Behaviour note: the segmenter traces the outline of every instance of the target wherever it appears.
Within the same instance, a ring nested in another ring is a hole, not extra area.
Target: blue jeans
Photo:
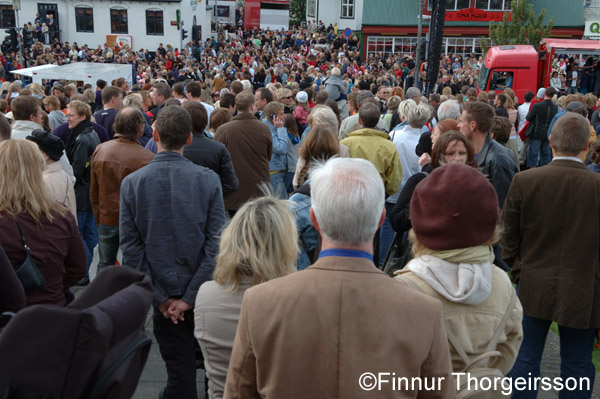
[[[288,195],[292,193],[294,191],[293,184],[293,178],[295,174],[295,172],[285,172],[284,179],[284,183]]]
[[[98,243],[98,234],[96,225],[94,215],[92,211],[77,211],[77,217],[79,230],[83,241],[86,252],[87,258],[87,266],[86,277],[88,277],[89,269],[93,259],[94,249]]]
[[[392,244],[395,233],[391,226],[389,221],[389,217],[395,205],[394,203],[385,202],[386,216],[383,224],[380,230],[379,255],[379,264],[382,265],[385,259],[387,253]]]
[[[115,265],[119,248],[119,226],[112,226],[101,224],[98,225],[98,243],[99,259],[98,270],[99,270],[105,267]]]
[[[284,199],[288,199],[287,193],[284,181],[285,172],[280,172],[270,175],[270,180],[274,195],[279,198]]]
[[[570,377],[574,377],[579,385],[580,378],[589,378],[590,391],[570,391],[566,389],[559,391],[559,398],[590,398],[594,384],[595,370],[592,360],[592,353],[596,329],[578,329],[560,326],[559,325],[561,366],[561,376],[563,383]],[[514,366],[507,376],[513,379],[520,377],[533,379],[540,376],[540,365],[548,331],[552,322],[524,315],[522,324],[524,337]],[[518,399],[525,398],[537,399],[537,391],[519,391],[513,388],[512,398]],[[586,388],[586,383],[583,383],[583,388]]]
[[[532,167],[548,165],[551,161],[551,152],[549,142],[547,139],[543,140],[536,140],[530,139],[529,143],[527,159],[527,167]],[[538,164],[538,154],[540,159]]]

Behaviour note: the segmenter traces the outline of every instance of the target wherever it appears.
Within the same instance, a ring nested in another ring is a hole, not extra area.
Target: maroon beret
[[[438,250],[444,250],[466,248],[484,244],[492,237],[496,228],[499,210],[497,196],[492,185],[479,170],[462,164],[451,163],[436,169],[426,178],[418,184],[411,199],[410,212],[412,226],[419,241],[429,249]]]

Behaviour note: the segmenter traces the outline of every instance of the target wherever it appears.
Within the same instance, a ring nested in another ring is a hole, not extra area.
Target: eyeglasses
[[[76,117],[79,115],[77,114],[66,114],[66,118],[68,119],[71,118]]]
[[[287,97],[282,97],[282,99],[291,99],[294,97],[292,96],[285,96]]]

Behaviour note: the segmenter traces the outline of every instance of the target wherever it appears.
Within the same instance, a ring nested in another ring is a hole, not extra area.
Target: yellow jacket
[[[360,158],[368,160],[375,166],[383,181],[387,195],[391,195],[398,191],[400,187],[402,179],[402,169],[398,153],[393,143],[389,138],[388,134],[375,129],[363,128],[350,133],[348,137],[342,140],[341,144],[348,146],[351,158]]]

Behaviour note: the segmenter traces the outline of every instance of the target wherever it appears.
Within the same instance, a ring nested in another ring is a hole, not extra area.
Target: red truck
[[[482,92],[491,90],[502,91],[507,87],[512,88],[521,102],[527,90],[536,93],[538,88],[549,86],[552,69],[552,61],[556,55],[564,55],[568,56],[577,55],[581,56],[600,55],[600,40],[548,39],[543,39],[540,43],[538,52],[532,45],[515,45],[495,46],[489,49],[485,56],[484,62],[480,70],[478,82],[478,87]]]

